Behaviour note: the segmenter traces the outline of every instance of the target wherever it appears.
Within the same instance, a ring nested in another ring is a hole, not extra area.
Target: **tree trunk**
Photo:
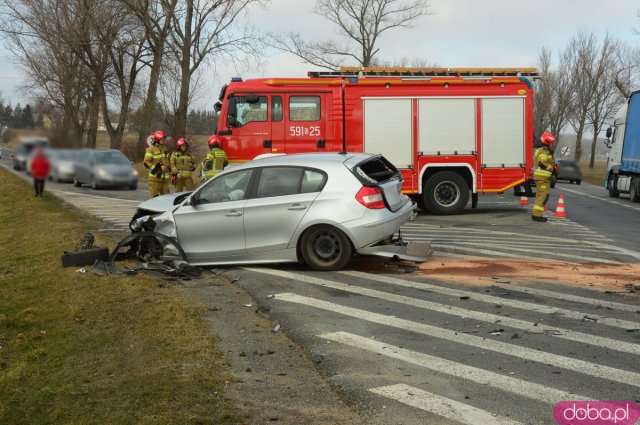
[[[584,130],[584,126],[582,125],[578,128],[576,137],[575,156],[575,160],[579,162],[582,156],[582,145],[581,147]]]
[[[87,103],[88,111],[88,125],[87,132],[86,147],[95,149],[97,145],[97,130],[99,123],[100,101],[100,95],[97,90],[94,90]],[[106,114],[106,110],[103,112]]]
[[[187,0],[187,10],[184,22],[185,23],[184,40],[181,50],[180,66],[181,70],[181,79],[179,101],[178,108],[176,112],[175,127],[173,130],[173,136],[177,139],[185,136],[186,132],[188,108],[189,103],[191,68],[192,29],[193,11],[193,2]]]
[[[591,146],[589,168],[592,169],[594,168],[595,158],[595,154],[597,139],[597,131],[596,134],[594,134]]]

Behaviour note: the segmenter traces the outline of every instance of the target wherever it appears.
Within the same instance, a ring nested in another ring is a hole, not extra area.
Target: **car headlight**
[[[97,175],[104,178],[108,177],[108,174],[106,170],[104,169],[98,169],[97,171]]]
[[[138,171],[135,169],[132,170],[132,175],[137,178],[138,176]]]

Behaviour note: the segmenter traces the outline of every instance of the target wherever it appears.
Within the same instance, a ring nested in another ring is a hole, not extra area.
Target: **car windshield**
[[[112,164],[121,165],[130,164],[126,157],[125,157],[121,152],[98,152],[95,156],[96,163],[101,164]]]

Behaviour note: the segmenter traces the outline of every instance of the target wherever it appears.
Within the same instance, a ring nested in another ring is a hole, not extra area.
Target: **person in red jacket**
[[[51,165],[45,154],[44,150],[42,148],[38,148],[35,152],[34,157],[31,162],[31,167],[30,171],[34,179],[35,197],[43,196],[45,182],[51,169]]]

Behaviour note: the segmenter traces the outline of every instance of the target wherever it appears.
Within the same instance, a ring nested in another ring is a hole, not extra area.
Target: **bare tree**
[[[582,155],[582,139],[587,128],[587,123],[588,115],[592,106],[593,99],[594,81],[591,76],[598,52],[596,35],[593,33],[580,32],[571,38],[564,52],[564,54],[567,59],[567,71],[571,74],[574,89],[572,102],[573,108],[569,122],[576,133],[575,159],[579,161]]]
[[[619,51],[622,46],[608,35],[604,39],[599,49],[593,65],[590,75],[592,91],[592,103],[587,116],[593,135],[591,146],[589,167],[593,169],[595,158],[595,149],[598,136],[606,122],[612,119],[623,98],[616,87],[616,78],[621,74],[611,65],[615,63],[615,57],[619,55]]]
[[[58,23],[59,11],[64,5],[61,0],[2,0],[5,18],[1,29],[10,41],[14,54],[22,65],[31,83],[28,89],[35,94],[42,92],[62,111],[63,119],[61,132],[66,143],[77,147],[81,145],[82,136],[87,124],[87,102],[90,97],[93,84],[92,76],[82,64],[81,60],[70,46],[59,41],[62,37]]]
[[[179,67],[180,83],[178,105],[175,116],[175,126],[172,131],[175,136],[180,137],[185,134],[190,95],[192,76],[207,58],[214,55],[221,60],[232,60],[241,56],[252,56],[257,58],[260,52],[261,40],[250,27],[242,26],[239,21],[240,15],[248,10],[252,4],[262,4],[262,0],[178,0],[172,16],[172,31],[170,35],[169,47]]]
[[[415,24],[419,18],[429,14],[429,0],[317,0],[314,12],[335,25],[340,40],[331,40],[308,42],[298,33],[277,34],[271,35],[271,42],[274,47],[293,54],[306,62],[319,67],[334,70],[346,63],[356,63],[360,66],[367,67],[374,65],[376,56],[380,50],[377,43],[382,35],[391,30],[398,28],[408,28]]]
[[[536,141],[544,131],[550,131],[560,140],[562,130],[566,127],[572,110],[571,105],[573,89],[571,75],[567,72],[566,55],[560,56],[560,62],[556,69],[552,68],[552,51],[543,47],[539,53],[538,68],[543,77],[536,82],[534,97],[534,135]]]
[[[613,65],[617,70],[614,76],[614,83],[621,95],[625,98],[629,98],[633,89],[640,86],[640,49],[628,45],[624,43],[619,43],[619,47],[616,51],[615,57]]]
[[[173,13],[178,0],[120,0],[125,7],[135,15],[145,31],[145,38],[148,44],[149,52],[149,57],[145,62],[149,69],[148,84],[141,117],[139,124],[138,145],[142,150],[144,138],[150,132],[157,104],[157,93],[167,41],[171,29]]]

